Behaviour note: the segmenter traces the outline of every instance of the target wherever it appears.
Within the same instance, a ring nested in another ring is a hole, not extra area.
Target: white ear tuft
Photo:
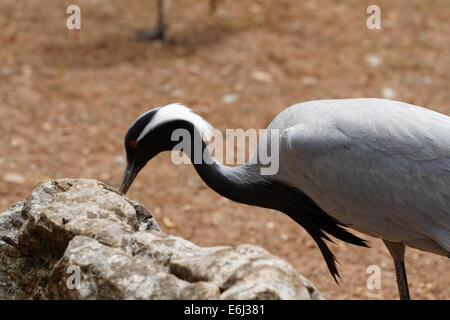
[[[212,135],[213,127],[205,120],[200,116],[193,112],[187,107],[183,105],[178,103],[173,103],[160,108],[151,120],[142,131],[137,140],[138,141],[144,137],[149,131],[157,126],[162,124],[168,122],[176,120],[185,120],[191,122],[197,129],[200,133],[203,138],[206,142],[210,142]]]

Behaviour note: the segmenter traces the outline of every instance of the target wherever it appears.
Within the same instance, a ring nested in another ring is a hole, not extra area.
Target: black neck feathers
[[[368,247],[365,241],[344,229],[347,226],[324,212],[313,200],[296,188],[278,180],[274,177],[268,176],[261,176],[257,165],[247,164],[237,167],[227,167],[214,160],[198,132],[191,123],[183,121],[175,125],[189,131],[191,139],[191,150],[188,154],[197,172],[207,185],[221,195],[234,201],[250,205],[278,210],[286,214],[303,227],[310,234],[317,244],[323,255],[331,274],[336,282],[339,275],[336,265],[336,258],[330,250],[324,240],[334,242],[326,235],[328,234],[346,242],[359,246]],[[202,155],[201,162],[193,156],[200,151]]]

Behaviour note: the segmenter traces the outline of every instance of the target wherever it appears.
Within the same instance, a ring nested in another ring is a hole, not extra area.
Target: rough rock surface
[[[97,181],[62,179],[40,183],[25,201],[18,202],[6,210],[0,217],[0,299],[323,299],[317,289],[288,263],[255,246],[248,245],[202,248],[186,240],[162,233],[153,217],[139,204],[128,199],[113,189]]]

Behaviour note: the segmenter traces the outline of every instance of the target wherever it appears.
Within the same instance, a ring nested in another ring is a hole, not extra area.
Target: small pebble
[[[273,229],[274,227],[274,223],[272,222],[268,222],[266,225],[267,228],[269,229]]]
[[[124,164],[125,162],[125,160],[123,156],[119,155],[114,158],[114,162],[120,164]]]
[[[238,95],[234,93],[229,93],[231,94],[225,94],[222,98],[223,103],[227,104],[231,104],[237,101],[239,97]]]
[[[391,88],[386,87],[382,89],[382,95],[384,99],[394,99],[397,95],[397,91]]]
[[[3,176],[3,179],[5,182],[17,184],[22,184],[25,182],[25,178],[21,175],[17,173],[8,173]]]
[[[171,92],[171,96],[175,98],[182,97],[184,94],[184,90],[180,89],[176,89]]]
[[[11,139],[10,144],[13,147],[17,147],[21,146],[25,144],[25,140],[23,138],[19,137],[15,137]]]
[[[50,131],[52,128],[51,123],[47,122],[44,122],[42,126],[42,129],[45,131]]]
[[[252,72],[252,78],[257,81],[261,82],[268,83],[272,82],[272,77],[269,73],[261,71],[255,70],[257,71]]]
[[[429,76],[424,76],[422,79],[423,83],[427,85],[433,84],[432,83],[432,78]]]
[[[379,66],[382,62],[382,60],[378,55],[372,54],[367,54],[365,57],[365,59],[366,63],[373,67]]]
[[[174,228],[175,226],[175,224],[169,219],[170,218],[166,216],[164,217],[163,218],[163,222],[166,226],[166,227],[170,228]]]

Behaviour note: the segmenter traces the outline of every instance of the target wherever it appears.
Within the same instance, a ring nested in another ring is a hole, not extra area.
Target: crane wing
[[[284,130],[282,137],[282,143],[285,153],[280,155],[295,163],[294,169],[297,173],[290,172],[291,182],[294,186],[296,173],[306,175],[324,195],[346,210],[329,214],[340,221],[368,234],[395,241],[402,241],[416,248],[441,254],[448,254],[450,250],[450,118],[434,112],[417,107],[418,108],[392,108],[383,113],[381,108],[366,109],[361,112],[346,110],[322,118],[306,119]],[[321,199],[313,199],[320,204]]]

